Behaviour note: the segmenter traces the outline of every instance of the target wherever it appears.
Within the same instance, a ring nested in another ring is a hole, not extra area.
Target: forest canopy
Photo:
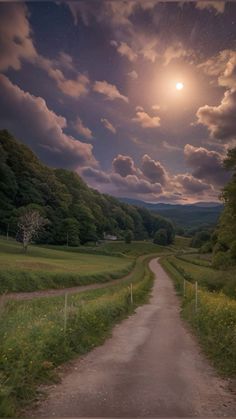
[[[0,233],[17,236],[17,221],[23,212],[29,209],[37,210],[48,222],[43,232],[37,239],[40,243],[77,245],[92,241],[96,241],[103,238],[105,233],[115,235],[119,238],[124,238],[129,230],[134,239],[139,240],[153,238],[159,229],[165,230],[167,245],[174,240],[174,228],[170,221],[146,209],[123,203],[111,196],[103,194],[88,187],[77,173],[64,169],[53,169],[45,166],[27,146],[20,143],[7,130],[1,130],[0,135]]]

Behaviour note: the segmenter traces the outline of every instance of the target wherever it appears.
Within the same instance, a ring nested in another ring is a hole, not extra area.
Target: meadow
[[[190,255],[174,255],[169,257],[169,262],[175,270],[181,274],[183,278],[191,282],[198,281],[199,285],[204,288],[212,292],[217,292],[222,291],[226,295],[232,298],[236,298],[236,267],[226,270],[222,270],[214,269],[211,265],[211,261],[201,257],[196,257],[198,255],[192,254]]]
[[[131,275],[127,281],[100,289],[68,296],[68,305],[65,312],[65,301],[63,297],[44,298],[28,301],[9,301],[1,306],[0,327],[0,357],[1,361],[0,380],[0,416],[12,416],[22,413],[22,408],[28,405],[37,396],[37,388],[40,383],[51,382],[57,378],[55,367],[77,355],[83,354],[102,343],[110,333],[113,325],[134,311],[136,307],[146,301],[152,285],[153,277],[148,267],[149,256],[145,258],[139,258]],[[132,281],[133,293],[133,304],[129,285]]]
[[[61,288],[98,282],[104,282],[124,276],[130,272],[134,264],[134,258],[130,258],[112,255],[83,253],[76,251],[76,248],[70,248],[70,251],[59,247],[49,248],[34,245],[30,246],[27,255],[23,253],[21,245],[13,240],[0,239],[0,293],[22,291],[31,291],[52,288]]]
[[[236,377],[236,301],[231,293],[230,298],[224,294],[225,288],[224,281],[227,281],[226,273],[214,270],[208,267],[198,266],[189,262],[184,264],[183,261],[172,256],[167,258],[162,258],[161,263],[163,267],[172,278],[178,293],[182,298],[182,315],[190,324],[197,335],[204,350],[220,373],[229,377]],[[222,291],[218,292],[212,292],[208,289],[216,282]],[[235,288],[235,271],[228,273],[229,281],[233,281]],[[199,286],[197,294],[197,308],[196,305],[195,280],[199,281]]]

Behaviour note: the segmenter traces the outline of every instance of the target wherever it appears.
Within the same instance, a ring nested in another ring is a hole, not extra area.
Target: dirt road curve
[[[49,397],[33,412],[32,416],[63,417],[110,417],[175,416],[179,417],[194,416],[236,416],[236,404],[235,397],[227,388],[227,382],[218,378],[200,351],[197,343],[180,318],[179,313],[179,304],[171,281],[159,264],[157,260],[152,260],[149,265],[156,275],[156,279],[150,303],[137,309],[136,313],[115,327],[111,338],[102,346],[97,348],[81,359],[74,362],[63,371],[61,383],[53,387],[49,387]]]

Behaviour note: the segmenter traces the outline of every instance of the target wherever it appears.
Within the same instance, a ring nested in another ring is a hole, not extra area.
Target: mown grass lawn
[[[23,253],[21,245],[13,240],[7,241],[1,238],[0,243],[0,292],[13,291],[31,291],[39,289],[53,288],[57,288],[96,282],[100,282],[125,275],[132,269],[134,259],[122,257],[81,253],[72,250],[69,252],[58,247],[56,248],[47,248],[33,245],[29,247],[27,254]]]

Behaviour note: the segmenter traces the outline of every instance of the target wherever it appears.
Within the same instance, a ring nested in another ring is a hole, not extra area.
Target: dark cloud
[[[149,156],[147,154],[142,157],[142,160],[141,169],[145,177],[149,179],[152,183],[156,183],[157,182],[163,185],[166,183],[167,177],[167,173],[165,169],[160,162],[154,160]]]
[[[127,156],[119,154],[115,159],[114,157],[112,164],[114,172],[118,173],[120,176],[125,177],[129,175],[132,175],[136,173],[136,171],[133,159],[129,156]]]
[[[181,184],[185,192],[189,194],[199,194],[208,191],[213,191],[213,186],[208,183],[206,183],[198,179],[197,179],[190,174],[180,174],[176,176],[176,180]]]
[[[139,177],[135,175],[128,175],[125,177],[120,176],[118,173],[115,173],[111,175],[111,179],[114,184],[120,188],[118,189],[120,189],[125,192],[129,192],[139,194],[160,194],[162,191],[162,187],[161,185],[157,183],[153,184],[144,179],[137,178]]]
[[[100,184],[100,183],[105,184],[110,183],[110,178],[109,174],[106,173],[101,170],[99,170],[89,167],[84,167],[81,172],[82,176],[83,176],[88,179],[91,179],[97,183]]]
[[[213,183],[213,184],[222,186],[229,180],[230,174],[224,169],[223,164],[223,158],[221,154],[215,151],[210,151],[202,147],[195,147],[189,144],[187,144],[184,149],[185,156],[187,165],[193,169],[192,175],[197,178]]]
[[[0,74],[0,88],[1,92],[0,99],[0,123],[2,127],[10,130],[18,137],[22,137],[27,143],[43,160],[52,165],[72,168],[76,169],[80,166],[89,165],[95,165],[96,161],[92,152],[92,145],[83,143],[71,136],[64,133],[64,129],[67,125],[67,120],[63,117],[58,115],[48,108],[45,100],[40,97],[36,97],[14,85],[6,76]]]
[[[206,126],[210,132],[211,136],[223,142],[227,142],[231,140],[236,139],[236,117],[235,119],[236,111],[236,90],[232,89],[225,92],[224,96],[219,106],[212,106],[206,105],[198,109],[197,114],[198,122]]]

